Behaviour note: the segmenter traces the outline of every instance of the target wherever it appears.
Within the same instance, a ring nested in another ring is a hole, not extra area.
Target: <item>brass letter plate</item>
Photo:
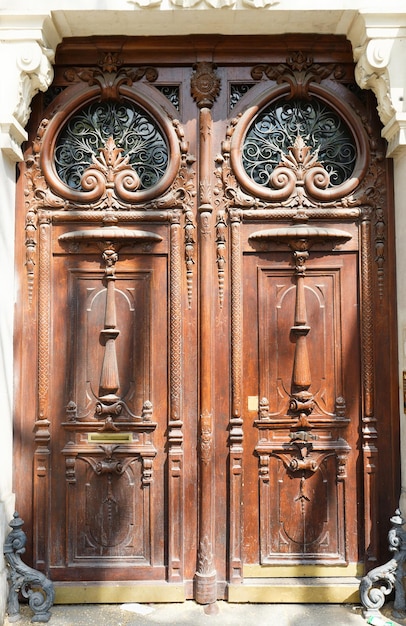
[[[88,442],[91,443],[131,443],[133,440],[133,433],[112,433],[95,432],[91,433],[88,433]]]

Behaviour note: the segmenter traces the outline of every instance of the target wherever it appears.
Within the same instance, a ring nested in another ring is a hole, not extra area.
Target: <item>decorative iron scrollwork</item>
[[[379,611],[383,606],[388,595],[395,589],[395,595],[393,617],[404,619],[406,614],[406,605],[405,590],[403,584],[403,580],[405,575],[404,568],[404,564],[406,560],[406,532],[403,527],[405,522],[398,508],[391,520],[392,526],[388,534],[389,550],[393,553],[393,557],[386,563],[371,570],[362,579],[360,585],[360,596],[362,604],[365,610],[365,617],[379,615]]]
[[[120,164],[125,159],[125,165],[131,168],[138,180],[136,186],[132,182],[129,189],[147,189],[155,185],[163,176],[168,166],[168,146],[160,129],[149,114],[132,102],[110,102],[92,103],[74,115],[65,126],[58,138],[55,153],[55,167],[60,179],[72,189],[88,191],[88,186],[83,176],[90,166],[100,167],[101,159],[104,155],[105,167],[113,166],[111,160],[114,154],[117,162],[116,152],[109,151],[109,155],[105,154],[105,147],[108,141],[115,143],[115,149],[122,153]]]
[[[270,185],[273,171],[279,164],[282,156],[288,153],[289,147],[293,144],[298,134],[305,138],[306,144],[322,163],[329,176],[329,186],[341,184],[351,176],[356,163],[356,146],[351,133],[342,119],[332,110],[324,104],[314,99],[310,100],[280,100],[270,105],[257,116],[247,132],[242,151],[243,166],[248,175],[259,185]]]
[[[230,86],[229,105],[231,111],[246,93],[253,87],[254,83],[232,83]]]
[[[20,617],[18,594],[21,592],[24,598],[28,598],[29,606],[34,611],[34,615],[31,622],[48,622],[51,616],[50,609],[53,605],[55,593],[53,583],[42,573],[28,566],[21,561],[21,556],[25,551],[25,547],[27,539],[25,532],[22,529],[24,522],[19,516],[17,512],[15,512],[12,520],[9,524],[12,529],[7,538],[4,545],[4,553],[8,567],[8,576],[10,585],[8,601],[8,613],[10,621],[18,621]]]
[[[156,87],[172,104],[180,112],[180,87],[177,85],[156,85]]]

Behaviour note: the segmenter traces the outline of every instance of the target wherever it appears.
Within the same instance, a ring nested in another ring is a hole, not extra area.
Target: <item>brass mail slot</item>
[[[133,441],[133,433],[112,433],[95,432],[91,433],[88,433],[88,442],[93,443],[129,443]]]

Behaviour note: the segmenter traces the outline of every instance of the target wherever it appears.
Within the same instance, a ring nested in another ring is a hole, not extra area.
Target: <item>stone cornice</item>
[[[109,23],[109,33],[114,34],[124,16],[133,16],[138,28],[145,26],[145,34],[150,34],[146,25],[161,14],[168,16],[175,12],[179,29],[185,19],[188,24],[196,9],[200,16],[217,15],[216,9],[234,9],[245,16],[246,34],[257,32],[253,26],[265,26],[270,34],[283,33],[287,23],[291,24],[301,15],[301,25],[297,32],[309,32],[310,25],[324,32],[346,34],[353,46],[357,81],[362,88],[373,90],[377,98],[379,115],[385,127],[383,134],[393,148],[387,153],[393,156],[406,147],[403,115],[405,111],[403,98],[406,91],[406,76],[401,60],[406,58],[406,11],[396,12],[387,7],[375,11],[339,10],[340,2],[333,3],[328,12],[313,11],[312,1],[304,13],[282,1],[264,0],[129,0],[125,3],[115,3],[115,10],[96,11],[97,3],[88,3],[94,10],[95,20],[83,19],[90,11],[82,9],[81,3],[73,1],[51,12],[34,12],[32,2],[28,11],[2,13],[0,24],[0,56],[3,60],[2,65],[3,79],[9,88],[0,97],[0,111],[1,149],[17,159],[22,157],[17,147],[22,135],[21,130],[29,118],[31,98],[40,90],[45,91],[51,83],[53,75],[52,64],[56,47],[64,36],[85,36],[84,25],[92,29],[88,34],[105,34],[101,25],[107,14],[116,15]],[[228,34],[228,20],[216,20],[217,26],[224,34]],[[166,33],[172,35],[171,26],[166,23]],[[47,2],[40,2],[40,6],[48,6]],[[8,131],[10,141],[5,140]],[[256,9],[264,9],[260,14]]]
[[[51,49],[55,52],[57,46],[60,42],[62,38],[50,13],[6,13],[2,12],[0,15],[0,39],[4,42],[31,41],[36,41],[45,47]]]

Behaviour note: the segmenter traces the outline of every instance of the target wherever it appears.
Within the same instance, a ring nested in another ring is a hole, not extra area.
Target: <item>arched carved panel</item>
[[[100,444],[92,447],[69,444],[63,450],[66,460],[66,476],[69,483],[67,508],[66,533],[68,540],[68,558],[71,566],[79,565],[98,566],[101,558],[108,559],[110,566],[120,565],[123,559],[131,566],[150,566],[154,551],[152,543],[151,517],[153,509],[151,480],[153,463],[157,451],[141,437],[135,436],[133,449],[124,446]]]
[[[292,378],[292,365],[294,360],[295,344],[292,329],[294,318],[296,289],[292,281],[291,269],[286,267],[286,262],[280,257],[276,262],[280,267],[271,268],[266,266],[258,266],[258,300],[260,345],[259,354],[260,397],[266,396],[269,401],[269,412],[274,417],[288,416]],[[310,329],[307,338],[307,346],[311,376],[311,387],[315,404],[312,415],[331,416],[335,414],[336,398],[343,395],[342,383],[345,367],[343,360],[341,311],[340,306],[340,267],[332,267],[321,270],[315,269],[307,272],[305,292],[307,315],[307,323]]]
[[[116,325],[119,332],[116,341],[116,349],[119,383],[117,394],[121,400],[120,420],[131,420],[140,415],[144,402],[150,398],[151,392],[150,370],[151,344],[152,271],[131,272],[127,271],[117,275],[115,293],[116,315]],[[77,404],[77,419],[95,418],[96,405],[101,394],[100,386],[101,374],[104,356],[104,344],[101,339],[101,331],[103,330],[107,291],[101,274],[90,270],[83,272],[73,269],[70,282],[70,299],[74,306],[75,314],[71,323],[71,335],[74,339],[72,346],[70,400]]]

